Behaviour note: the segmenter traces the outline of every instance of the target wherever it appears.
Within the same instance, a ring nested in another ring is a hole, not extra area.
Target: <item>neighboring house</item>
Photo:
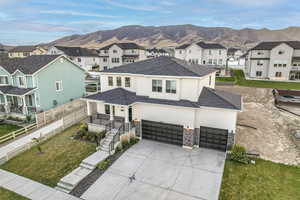
[[[16,115],[20,117],[24,117],[30,114],[33,114],[38,111],[47,110],[70,101],[70,100],[82,97],[85,91],[84,86],[85,73],[84,70],[65,57],[56,55],[35,55],[24,58],[10,59],[0,61],[0,112],[7,115]]]
[[[278,41],[274,42],[263,42],[259,44],[253,48],[249,51],[248,58],[246,64],[246,74],[248,78],[261,79],[265,79],[283,81],[300,81],[300,41]]]
[[[7,50],[3,48],[0,48],[0,54],[6,54],[7,52]]]
[[[220,44],[214,43],[213,43],[197,42],[199,43],[185,44],[175,48],[175,58],[182,59],[194,64],[200,64],[209,65],[218,70],[217,75],[218,76],[224,76],[226,72],[227,50],[225,47]]]
[[[136,127],[136,134],[143,138],[190,147],[197,146],[214,148],[215,149],[226,150],[226,147],[232,145],[236,129],[237,115],[242,109],[242,105],[241,96],[218,90],[215,90],[215,76],[216,70],[212,68],[189,63],[185,61],[170,57],[160,57],[151,59],[114,68],[105,70],[101,72],[101,92],[84,98],[87,102],[87,109],[91,126],[98,123],[98,125],[105,124],[105,120],[124,122],[127,130],[133,122]]]
[[[95,50],[85,48],[77,47],[76,47],[55,46],[54,46],[50,48],[49,49],[47,53],[49,55],[64,55],[70,59],[75,63],[80,66],[87,71],[94,70],[99,70],[100,61],[100,57],[99,56]]]
[[[142,47],[134,43],[114,43],[112,44],[104,47],[98,50],[99,52],[99,56],[101,57],[100,62],[100,70],[107,69],[130,63],[141,61],[146,59],[146,50]]]
[[[241,49],[234,48],[230,48],[228,49],[227,60],[227,66],[232,69],[240,69],[244,70],[245,68],[246,60],[246,56]]]
[[[146,52],[147,58],[153,58],[163,56],[170,56],[170,55],[166,50],[162,49],[153,48],[151,49],[147,49],[147,54]]]
[[[46,54],[47,50],[42,47],[38,46],[18,46],[14,48],[10,50],[9,50],[8,54],[9,58],[22,58],[27,57],[33,55],[41,55]]]

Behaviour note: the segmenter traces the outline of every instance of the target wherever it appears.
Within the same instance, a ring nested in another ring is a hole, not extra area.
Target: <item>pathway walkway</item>
[[[3,170],[0,170],[0,187],[2,187],[6,189],[14,192],[20,195],[33,200],[79,200],[79,198],[70,195],[63,192],[58,191],[53,188],[44,185],[26,178],[20,176]]]
[[[9,153],[18,149],[30,143],[31,143],[33,138],[39,138],[40,136],[44,136],[51,132],[52,131],[62,126],[63,124],[62,120],[58,120],[58,121],[52,123],[42,128],[41,128],[30,134],[21,138],[17,139],[14,141],[8,144],[1,147],[0,148],[0,164],[4,163],[6,161],[6,157]]]

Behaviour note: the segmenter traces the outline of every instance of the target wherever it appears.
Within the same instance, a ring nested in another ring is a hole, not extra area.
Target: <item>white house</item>
[[[147,54],[147,58],[153,58],[163,56],[170,56],[170,53],[163,49],[153,48],[151,49],[147,49],[146,56]]]
[[[103,47],[98,50],[100,58],[100,68],[101,70],[106,69],[108,69],[122,65],[135,62],[140,61],[147,59],[146,52],[146,50],[142,47],[134,43],[113,43],[113,44]]]
[[[278,41],[274,42],[263,42],[259,44],[253,48],[249,51],[248,58],[246,62],[246,73],[247,77],[255,79],[265,79],[283,81],[300,81],[300,41]]]
[[[212,68],[189,63],[185,61],[170,57],[159,57],[135,63],[133,63],[105,70],[101,72],[101,92],[84,98],[87,103],[87,108],[90,119],[89,124],[102,124],[106,120],[124,122],[127,129],[133,124],[135,124],[136,135],[143,139],[149,139],[189,147],[198,146],[224,150],[233,143],[236,130],[237,115],[242,109],[242,105],[241,96],[222,91],[215,90],[215,78],[216,70]]]
[[[213,43],[197,42],[199,43],[185,44],[175,48],[175,58],[182,59],[187,61],[191,63],[198,64],[209,65],[213,68],[217,69],[217,76],[224,76],[225,74],[225,70],[227,58],[227,49],[223,46],[221,44]]]
[[[228,49],[227,58],[227,66],[232,69],[239,69],[243,70],[245,69],[246,59],[246,54],[240,49],[234,48],[230,48]]]
[[[96,51],[91,49],[84,48],[78,47],[73,47],[57,46],[53,46],[48,49],[47,55],[64,55],[70,59],[75,63],[87,71],[89,71],[95,69],[99,69],[100,62],[100,58]]]

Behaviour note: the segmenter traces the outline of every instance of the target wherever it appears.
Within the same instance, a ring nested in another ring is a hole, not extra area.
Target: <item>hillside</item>
[[[46,46],[57,45],[76,46],[91,47],[89,48],[97,47],[101,47],[114,42],[135,42],[146,47],[160,47],[175,46],[186,43],[203,40],[209,42],[218,42],[228,47],[236,46],[237,47],[248,48],[253,46],[260,41],[287,40],[300,40],[300,27],[291,27],[279,30],[261,29],[243,29],[239,30],[225,27],[203,27],[191,25],[185,25],[163,26],[156,27],[152,26],[136,26],[126,26],[111,30],[107,30],[99,31],[82,35],[73,35],[61,38],[50,43]]]

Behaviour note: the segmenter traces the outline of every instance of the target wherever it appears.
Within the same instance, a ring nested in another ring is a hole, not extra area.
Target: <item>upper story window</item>
[[[281,50],[277,53],[280,55],[284,54],[284,52],[285,51]]]
[[[219,55],[222,55],[222,51],[220,49],[219,51]]]
[[[131,81],[130,77],[125,77],[125,87],[131,87]]]
[[[162,80],[152,80],[152,92],[162,92]]]
[[[166,80],[166,93],[171,93],[175,94],[176,92],[176,81],[174,80]]]
[[[209,55],[212,55],[212,50],[209,50]]]
[[[8,76],[0,76],[0,85],[8,85]]]
[[[107,54],[108,52],[108,50],[104,50],[104,53]]]
[[[107,62],[109,60],[107,58],[103,58],[103,62]]]
[[[108,77],[108,84],[109,86],[113,86],[113,77]]]
[[[113,53],[118,53],[118,51],[117,50],[113,50]]]
[[[121,77],[117,77],[116,79],[116,83],[118,87],[121,87],[122,85],[122,78]]]
[[[257,66],[263,66],[264,62],[262,60],[258,60],[257,62]]]
[[[62,81],[56,81],[55,83],[56,91],[62,91],[63,89],[62,85]]]
[[[257,55],[263,55],[263,52],[257,52]]]
[[[213,62],[214,65],[217,65],[217,59],[214,59]]]
[[[25,87],[25,77],[20,76],[19,78],[18,76],[18,82],[20,87]]]
[[[131,53],[135,53],[135,50],[131,50]]]
[[[112,63],[119,63],[119,58],[112,58]]]
[[[179,54],[182,54],[182,51],[180,49]]]

